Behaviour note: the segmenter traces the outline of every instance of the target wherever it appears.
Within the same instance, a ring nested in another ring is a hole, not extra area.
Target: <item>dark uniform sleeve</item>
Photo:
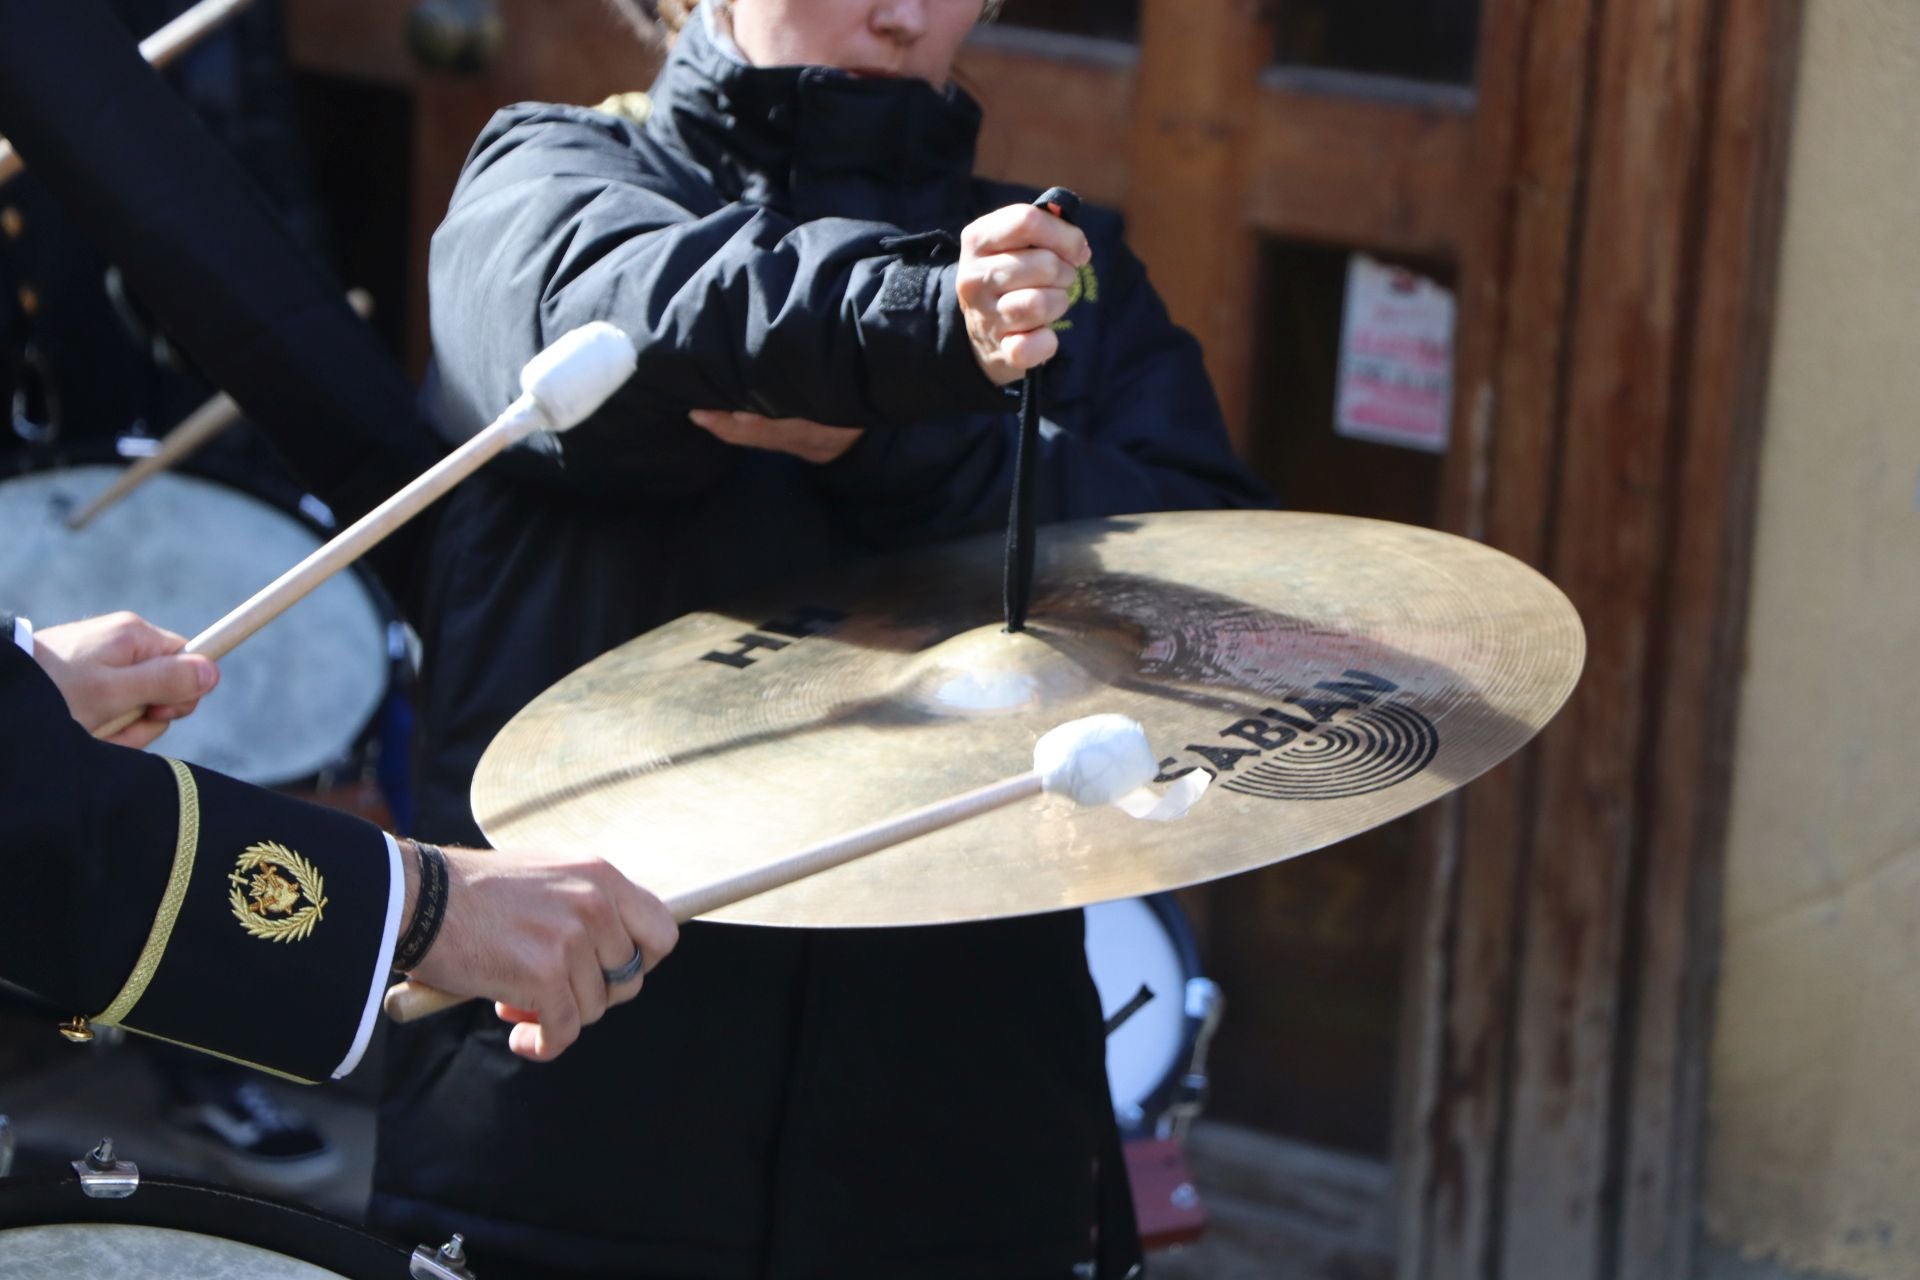
[[[412,386],[369,327],[352,314],[336,284],[308,260],[237,160],[223,149],[164,79],[139,56],[134,39],[103,0],[8,0],[0,5],[0,125],[39,183],[60,202],[64,222],[114,261],[175,347],[185,352],[210,381],[232,395],[285,456],[297,477],[329,505],[343,523],[364,514],[430,465],[437,455],[434,439],[418,417]],[[409,526],[372,555],[399,570],[419,530]]]
[[[1061,334],[1061,355],[1049,363],[1037,462],[1036,515],[1043,522],[1142,512],[1272,505],[1272,495],[1235,455],[1197,341],[1172,322],[1138,258],[1124,245],[1117,216],[1088,206],[1082,214],[1095,257]],[[880,545],[954,538],[1005,525],[1019,428],[1015,414],[976,414],[869,432],[842,458],[819,469],[819,478],[868,541]]]
[[[569,433],[561,446],[571,476],[587,484],[615,479],[663,492],[684,493],[725,473],[725,448],[685,419],[691,408],[743,410],[855,427],[917,420],[958,409],[1007,407],[1007,396],[978,369],[953,292],[957,244],[939,235],[911,237],[884,223],[834,217],[802,222],[745,202],[704,209],[715,197],[646,167],[650,153],[625,122],[576,108],[519,108],[501,114],[480,138],[433,244],[429,270],[437,369],[430,395],[442,424],[477,431],[515,396],[517,371],[544,345],[590,320],[609,320],[631,335],[640,353],[637,374],[594,419]]]
[[[56,687],[16,645],[0,645],[0,704],[7,718],[0,746],[0,977],[72,1013],[309,1082],[330,1078],[355,1042],[381,956],[391,888],[386,836],[357,818],[270,793],[196,767],[96,741],[71,719]]]

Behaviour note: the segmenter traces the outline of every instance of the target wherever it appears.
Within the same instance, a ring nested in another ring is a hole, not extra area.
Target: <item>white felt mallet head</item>
[[[532,358],[522,370],[520,381],[523,392],[537,402],[546,420],[545,428],[559,433],[570,429],[598,410],[633,374],[637,364],[637,352],[631,340],[621,329],[602,320],[573,329]]]
[[[1091,806],[1110,804],[1147,784],[1159,773],[1159,765],[1140,723],[1119,714],[1103,714],[1067,722],[1042,735],[1034,749],[1034,767],[1046,792],[1069,797],[1078,803]]]

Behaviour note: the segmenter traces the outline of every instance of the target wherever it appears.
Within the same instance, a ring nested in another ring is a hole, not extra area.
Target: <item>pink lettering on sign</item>
[[[1349,437],[1437,452],[1446,449],[1452,396],[1452,354],[1455,307],[1451,292],[1429,279],[1355,253],[1349,262],[1336,390],[1335,431]]]

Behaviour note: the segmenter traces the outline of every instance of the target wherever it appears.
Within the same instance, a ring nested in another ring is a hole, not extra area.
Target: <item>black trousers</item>
[[[476,1007],[400,1030],[390,1048],[372,1207],[375,1225],[395,1237],[424,1240],[462,1231],[481,1274],[674,1280],[998,1280],[1122,1279],[1138,1259],[1138,1242],[1106,1084],[1099,1000],[1086,969],[1080,912],[915,930],[793,931],[694,924],[636,1002],[614,1011],[555,1064],[529,1064],[508,1054],[490,1010]]]

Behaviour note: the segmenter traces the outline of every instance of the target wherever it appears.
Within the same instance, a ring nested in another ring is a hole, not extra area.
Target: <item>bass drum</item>
[[[1170,893],[1108,902],[1086,908],[1086,953],[1108,1026],[1107,1071],[1116,1115],[1122,1134],[1128,1138],[1176,1136],[1199,1112],[1205,1098],[1204,1053],[1222,1008],[1217,984],[1202,976],[1197,947],[1184,914]]]
[[[90,1199],[75,1176],[0,1178],[0,1280],[70,1280],[81,1276],[118,1280],[220,1280],[408,1280],[412,1255],[399,1247],[311,1210],[273,1203],[223,1189],[159,1178],[142,1177],[137,1190],[124,1199]]]
[[[321,545],[322,539],[301,519],[252,492],[192,474],[162,473],[75,533],[66,521],[114,479],[119,466],[90,464],[33,472],[0,481],[0,606],[44,626],[127,609],[189,638],[222,617]],[[386,696],[393,671],[389,610],[369,579],[357,573],[338,574],[221,661],[222,682],[192,716],[169,727],[156,750],[261,785],[283,787],[312,780],[352,762]]]

